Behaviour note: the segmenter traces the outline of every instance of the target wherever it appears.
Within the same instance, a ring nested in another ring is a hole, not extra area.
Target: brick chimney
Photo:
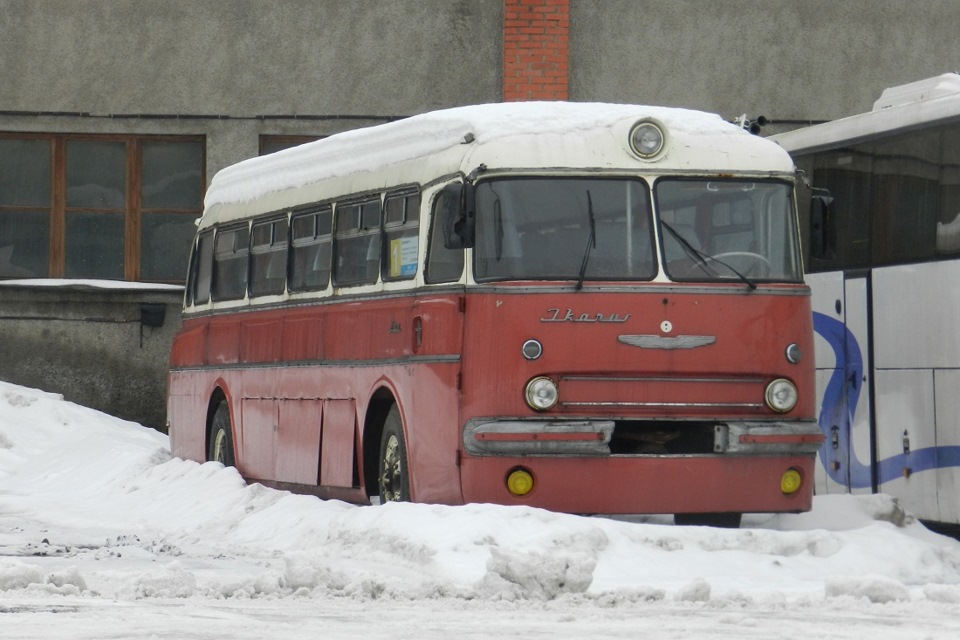
[[[554,100],[568,100],[568,70],[569,0],[504,0],[504,17],[503,32],[504,48],[503,101]]]

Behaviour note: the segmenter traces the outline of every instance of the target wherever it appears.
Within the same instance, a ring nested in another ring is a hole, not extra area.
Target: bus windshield
[[[476,192],[477,238],[475,248],[475,277],[477,281],[529,279],[652,280],[657,272],[647,183],[637,179],[565,178],[551,177],[491,180],[478,183]]]
[[[649,189],[641,179],[561,178],[502,178],[481,182],[476,189],[477,236],[474,267],[476,281],[515,280],[652,280],[658,274]],[[791,187],[786,182],[719,180],[659,179],[654,189],[664,256],[664,273],[674,281],[764,281],[797,282],[802,280]]]
[[[697,282],[723,280],[798,282],[802,280],[791,187],[788,183],[773,181],[659,179],[654,188],[664,254],[666,274],[673,280]]]

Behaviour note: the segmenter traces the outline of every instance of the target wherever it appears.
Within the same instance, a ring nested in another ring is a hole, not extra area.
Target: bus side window
[[[215,237],[213,283],[212,295],[214,300],[233,300],[242,299],[246,292],[248,276],[249,238],[249,227],[245,225],[219,230]]]
[[[444,210],[459,206],[459,197],[455,202],[453,191],[444,189],[438,192],[434,200],[431,215],[431,224],[426,258],[425,279],[427,283],[457,282],[463,273],[464,265],[464,250],[460,248],[451,249],[447,248],[447,243],[444,214]]]
[[[420,196],[419,191],[395,194],[387,194],[384,204],[384,231],[385,243],[381,277],[385,282],[415,278],[418,269],[419,251],[419,224]]]
[[[380,233],[381,203],[379,197],[372,199],[337,206],[336,211],[334,256],[334,283],[338,286],[360,285],[376,283],[380,269]]]
[[[192,296],[193,304],[206,304],[210,299],[213,264],[213,230],[201,234],[198,239],[197,247],[194,256],[194,264],[191,270],[192,281],[188,289]]]
[[[288,249],[287,234],[288,223],[286,218],[254,223],[251,234],[251,255],[250,296],[283,294],[286,283],[287,247]]]
[[[292,291],[321,290],[327,287],[330,277],[332,246],[332,212],[330,206],[325,206],[316,211],[293,215],[291,223],[291,260],[289,289]]]

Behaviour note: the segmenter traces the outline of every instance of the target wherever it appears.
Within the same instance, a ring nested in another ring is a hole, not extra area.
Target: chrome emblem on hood
[[[715,343],[717,337],[713,336],[681,335],[674,337],[667,337],[656,335],[619,335],[618,342],[632,346],[649,349],[691,349],[709,345]]]

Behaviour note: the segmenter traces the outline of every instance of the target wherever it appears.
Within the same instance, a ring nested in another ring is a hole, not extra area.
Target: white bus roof
[[[426,113],[390,123],[344,132],[290,149],[240,162],[217,173],[206,194],[203,226],[326,199],[404,184],[423,183],[460,172],[467,174],[483,162],[490,169],[604,169],[654,173],[699,171],[703,173],[750,172],[759,174],[790,173],[794,167],[788,155],[776,146],[713,114],[676,108],[596,103],[548,102],[519,102],[469,106]],[[665,126],[668,146],[659,159],[645,162],[630,153],[627,139],[632,124],[644,118],[654,118]]]
[[[906,130],[937,122],[960,118],[960,74],[951,73],[887,89],[875,103],[872,111],[772,136],[770,138],[792,153],[815,151],[851,143],[884,133]]]

